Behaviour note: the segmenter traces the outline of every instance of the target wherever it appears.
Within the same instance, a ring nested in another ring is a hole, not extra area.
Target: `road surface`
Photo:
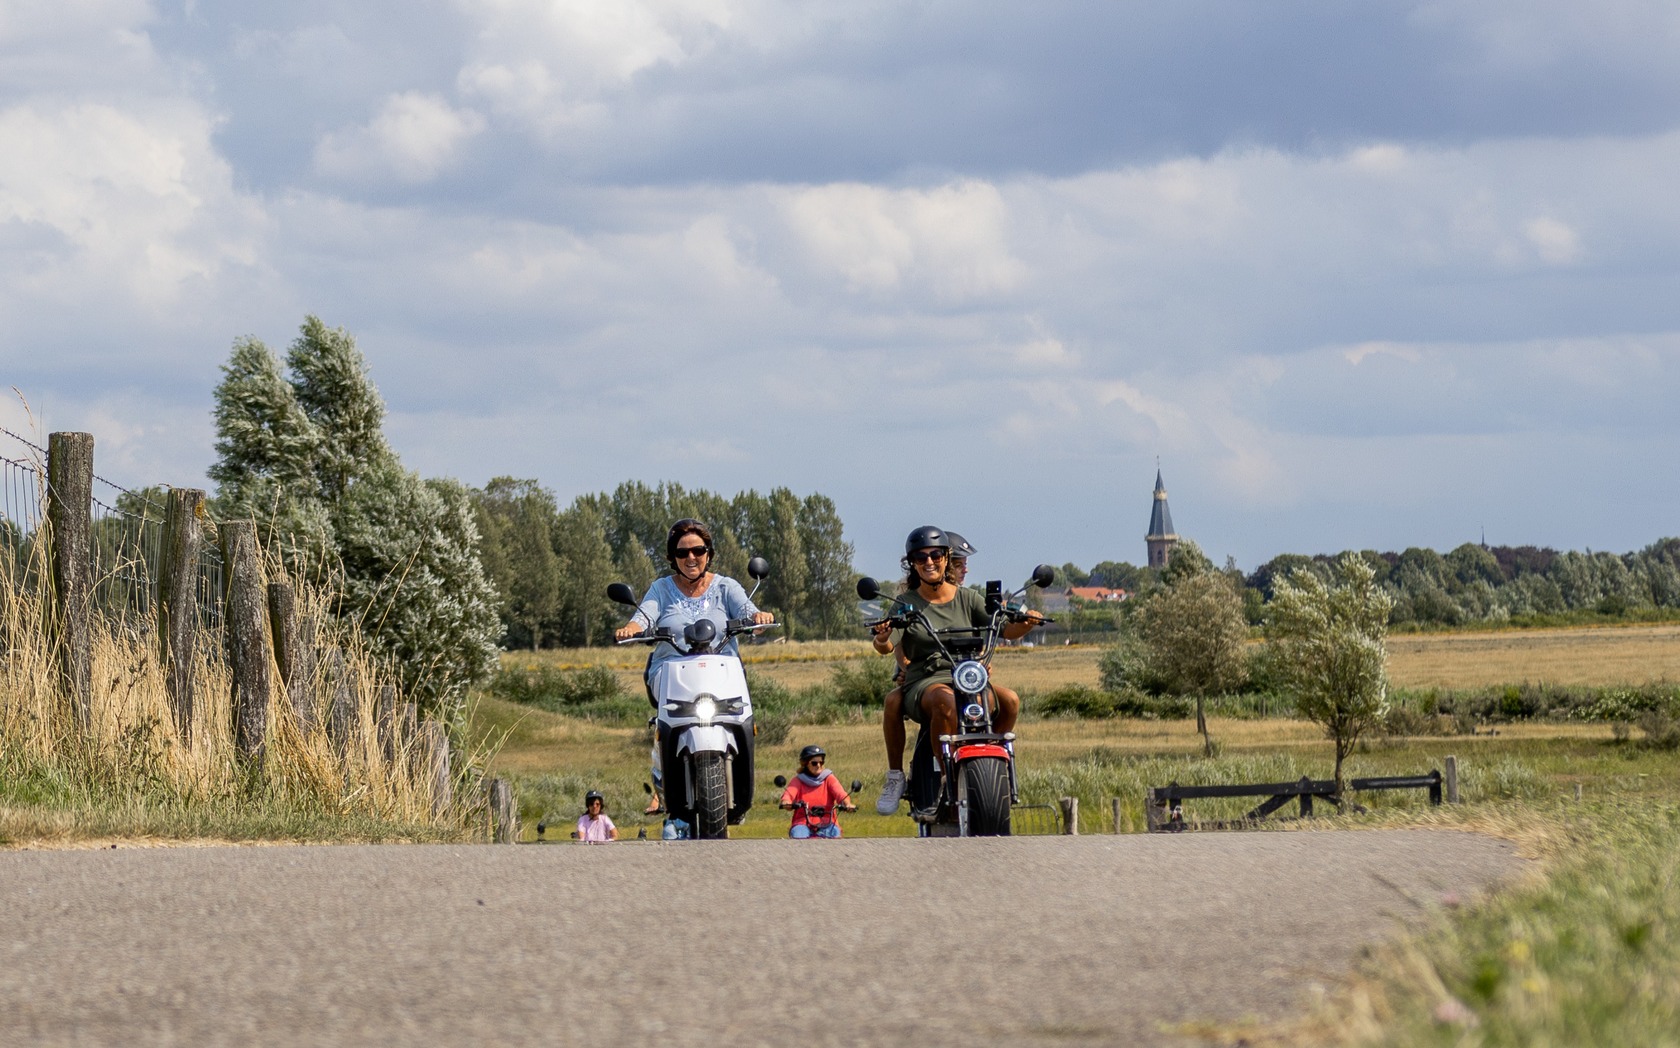
[[[973,840],[622,842],[613,845],[209,847],[0,852],[0,1041],[7,1045],[689,1045],[722,1048],[757,1046],[1192,1044],[1183,1025],[1289,1016],[1312,991],[1346,973],[1360,947],[1393,935],[1451,893],[1463,896],[1511,877],[1525,866],[1508,843],[1461,831],[1391,830],[1056,837]]]

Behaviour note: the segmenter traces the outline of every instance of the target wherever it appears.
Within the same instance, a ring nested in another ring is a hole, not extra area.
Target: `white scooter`
[[[656,711],[649,723],[656,726],[655,751],[669,824],[690,828],[699,839],[727,839],[729,825],[739,824],[752,805],[754,781],[754,727],[752,706],[740,660],[735,654],[717,651],[739,634],[775,627],[776,623],[756,624],[748,617],[728,622],[720,639],[713,619],[699,619],[678,634],[674,629],[656,627],[618,643],[668,643],[684,654],[662,661],[649,684]],[[635,608],[639,605],[628,585],[620,582],[610,585],[606,595],[615,602]],[[752,593],[769,573],[768,562],[756,556],[749,561],[748,574],[756,581]]]

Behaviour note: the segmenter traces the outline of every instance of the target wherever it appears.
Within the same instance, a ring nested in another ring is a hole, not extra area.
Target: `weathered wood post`
[[[1059,802],[1063,818],[1063,835],[1078,835],[1079,831],[1078,822],[1078,798],[1070,796],[1061,798]]]
[[[1158,795],[1157,788],[1151,787],[1146,789],[1146,794],[1144,808],[1146,824],[1146,832],[1157,832],[1166,822],[1166,800]]]
[[[274,654],[281,684],[287,695],[299,732],[307,736],[314,728],[315,720],[313,646],[303,634],[297,611],[295,590],[290,581],[282,579],[268,583],[267,591],[268,607],[273,634]]]
[[[517,810],[512,790],[508,782],[500,777],[491,780],[489,791],[489,805],[491,816],[494,842],[500,844],[512,844],[517,841],[519,832]]]
[[[386,684],[381,686],[376,709],[376,722],[377,736],[384,758],[387,762],[394,761],[397,753],[397,732],[396,689],[394,685]]]
[[[1460,798],[1456,757],[1448,754],[1444,761],[1444,784],[1447,804],[1460,804]]]
[[[94,437],[89,433],[59,432],[49,434],[47,497],[47,512],[51,548],[52,620],[59,655],[58,668],[61,685],[71,701],[77,723],[85,729],[91,721],[91,621],[93,580],[91,516]]]
[[[1120,798],[1116,797],[1111,799],[1113,826],[1113,832],[1119,835],[1122,831],[1122,804]]]
[[[234,723],[236,747],[241,757],[261,764],[266,742],[268,710],[272,687],[272,655],[267,619],[266,587],[257,547],[255,521],[227,521],[219,527],[223,557],[228,573],[225,618],[226,638],[233,681]]]
[[[165,676],[168,699],[180,739],[190,745],[195,707],[196,639],[199,625],[198,570],[204,539],[202,516],[206,492],[197,489],[175,488],[168,492],[157,586],[157,611],[159,635],[160,661]]]
[[[335,646],[331,648],[327,656],[325,673],[329,695],[327,718],[328,738],[335,752],[342,759],[348,755],[351,743],[356,733],[356,712],[353,681],[341,649]]]
[[[428,719],[420,726],[419,733],[420,748],[425,764],[423,778],[429,785],[432,802],[431,812],[434,819],[440,818],[447,812],[453,801],[450,755],[448,736],[443,723]]]

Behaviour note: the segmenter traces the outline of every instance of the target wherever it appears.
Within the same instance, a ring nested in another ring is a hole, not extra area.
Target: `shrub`
[[[831,675],[831,687],[836,701],[843,705],[866,707],[880,709],[884,704],[886,696],[893,688],[893,663],[891,659],[869,658],[839,663]]]

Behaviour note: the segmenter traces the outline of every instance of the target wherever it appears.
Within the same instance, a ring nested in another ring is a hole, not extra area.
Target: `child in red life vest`
[[[820,746],[808,745],[800,753],[800,771],[788,785],[781,798],[780,807],[793,813],[789,836],[798,840],[812,837],[837,838],[842,835],[836,814],[841,811],[857,811],[840,782],[826,767],[826,753]]]

